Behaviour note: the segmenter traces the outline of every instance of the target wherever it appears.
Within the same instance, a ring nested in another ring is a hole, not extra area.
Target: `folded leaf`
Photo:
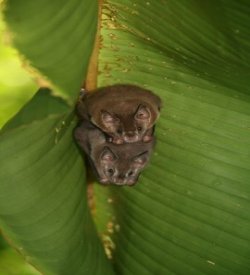
[[[100,86],[116,82],[137,84],[151,89],[161,97],[164,102],[161,116],[156,128],[158,142],[150,166],[143,173],[139,183],[133,188],[113,189],[104,200],[101,186],[97,191],[97,201],[101,196],[101,202],[97,207],[96,213],[103,217],[102,210],[108,203],[115,209],[116,217],[108,216],[110,227],[112,222],[119,229],[116,234],[110,233],[111,237],[115,240],[114,261],[117,274],[248,274],[250,270],[249,262],[250,246],[250,130],[249,62],[250,6],[247,1],[157,1],[111,1],[106,2],[103,10],[104,16],[102,34],[102,47],[100,51],[99,66],[100,73],[99,80]]]
[[[36,0],[38,1],[28,0],[22,2],[14,0],[10,0],[5,2],[5,18],[13,34],[14,43],[21,53],[29,60],[30,64],[48,78],[52,83],[60,88],[70,99],[74,99],[82,84],[87,70],[89,58],[91,53],[96,31],[98,6],[97,1],[87,0],[75,0],[71,1],[63,0],[56,0],[52,2],[48,0]]]
[[[21,110],[1,135],[0,144],[0,160],[1,164],[0,181],[0,225],[4,233],[10,240],[19,252],[33,265],[39,270],[46,274],[112,274],[111,267],[107,261],[101,244],[99,240],[87,205],[85,175],[84,163],[73,140],[72,133],[75,123],[71,115],[65,114],[66,105],[59,99],[51,96],[48,90],[41,90],[30,103]]]

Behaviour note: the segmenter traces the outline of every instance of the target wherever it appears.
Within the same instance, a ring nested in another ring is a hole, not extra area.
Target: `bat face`
[[[118,149],[112,151],[109,147],[105,146],[101,152],[98,158],[98,163],[96,163],[96,169],[99,176],[99,181],[103,184],[127,185],[134,185],[137,181],[140,175],[141,170],[145,167],[149,160],[149,152],[147,151],[142,152],[129,158],[125,158],[120,155]]]
[[[84,119],[89,120],[102,131],[106,133],[110,137],[109,142],[116,144],[131,143],[142,141],[145,142],[149,142],[152,140],[153,132],[153,128],[160,114],[160,110],[162,105],[161,99],[151,91],[135,85],[127,84],[117,84],[112,86],[102,87],[90,93],[85,93],[78,102],[76,108],[78,116],[81,120]]]
[[[102,127],[105,132],[111,137],[111,141],[116,144],[128,143],[132,143],[140,141],[144,141],[146,142],[151,140],[151,135],[148,131],[151,125],[152,115],[150,110],[147,106],[143,105],[139,105],[136,111],[132,114],[128,113],[121,115],[116,114],[112,114],[107,111],[101,110],[101,117]]]
[[[88,120],[84,120],[74,131],[74,136],[77,143],[82,150],[87,154],[92,166],[96,173],[98,179],[100,183],[104,184],[127,185],[134,185],[137,181],[143,168],[148,164],[151,152],[152,152],[155,142],[154,137],[150,142],[144,143],[146,142],[126,143],[117,145],[112,143],[107,142],[106,138],[102,131],[93,125]]]

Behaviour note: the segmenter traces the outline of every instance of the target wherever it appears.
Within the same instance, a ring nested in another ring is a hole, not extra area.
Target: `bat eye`
[[[128,176],[132,176],[133,175],[133,171],[130,171],[128,174]]]
[[[142,131],[142,127],[138,127],[137,129],[139,132]]]

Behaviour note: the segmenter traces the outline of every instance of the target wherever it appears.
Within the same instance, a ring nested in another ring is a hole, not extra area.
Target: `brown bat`
[[[104,184],[127,185],[134,185],[137,181],[142,170],[147,164],[155,142],[154,138],[149,142],[138,142],[131,144],[127,143],[119,145],[107,142],[106,139],[105,134],[87,120],[83,120],[80,124],[74,131],[74,136],[78,144],[84,151],[87,155],[100,183]]]
[[[146,142],[150,142],[152,139],[155,123],[159,116],[161,105],[161,99],[150,91],[134,85],[122,84],[116,84],[116,85],[100,88],[92,93],[86,92],[80,99],[76,107],[78,115],[80,119],[88,119],[110,137],[109,141],[116,144],[128,143],[132,143],[140,141]]]

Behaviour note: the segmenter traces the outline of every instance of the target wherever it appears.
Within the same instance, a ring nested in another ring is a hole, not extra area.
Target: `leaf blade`
[[[25,256],[26,260],[47,274],[104,274],[112,274],[111,267],[104,256],[103,249],[98,237],[87,205],[85,175],[82,159],[72,139],[72,131],[76,122],[71,118],[65,121],[65,114],[59,114],[14,127],[2,133],[0,142],[2,167],[0,175],[1,180],[0,189],[0,222],[4,232],[14,243],[20,253]],[[34,104],[30,104],[31,108],[27,105],[21,113],[32,116]],[[58,126],[62,120],[67,122],[58,130]],[[41,98],[38,92],[38,100],[32,100],[37,104]],[[52,99],[51,103],[58,104],[56,99]],[[52,97],[47,92],[46,97]]]
[[[12,0],[6,2],[5,13],[5,17],[8,25],[14,34],[14,43],[19,50],[31,63],[31,65],[44,75],[54,84],[61,89],[62,92],[72,100],[79,91],[87,71],[89,57],[90,57],[95,36],[97,21],[97,1],[92,1],[88,0],[82,1],[77,0],[71,1],[54,1],[53,4],[49,1],[26,1],[22,4],[18,1]],[[36,31],[31,32],[32,29]]]
[[[120,226],[120,231],[114,236],[116,247],[114,251],[115,267],[118,274],[248,274],[249,270],[248,258],[250,241],[248,232],[250,227],[249,213],[250,205],[249,167],[250,159],[249,145],[250,101],[248,86],[249,56],[247,37],[249,30],[244,27],[250,23],[246,16],[249,6],[246,2],[220,1],[205,4],[198,1],[185,2],[167,1],[155,2],[109,1],[106,6],[102,32],[103,39],[100,54],[100,68],[99,85],[104,86],[116,82],[137,84],[151,89],[161,97],[164,103],[161,116],[156,128],[156,133],[158,140],[155,153],[150,166],[144,172],[138,185],[130,189],[113,189],[107,198],[114,200],[113,207],[116,212],[116,221]],[[102,191],[97,188],[97,200]]]

